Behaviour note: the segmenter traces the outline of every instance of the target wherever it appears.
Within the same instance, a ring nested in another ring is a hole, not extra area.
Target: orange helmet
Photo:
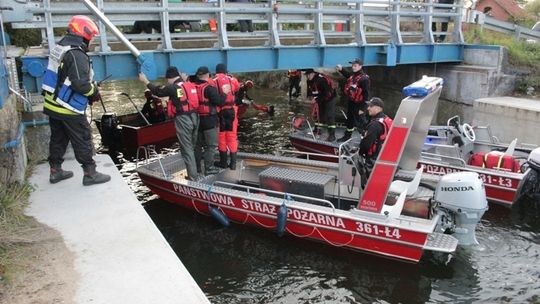
[[[254,84],[252,80],[248,80],[245,82],[245,86],[248,88],[253,88]]]
[[[69,33],[80,36],[89,41],[95,36],[99,33],[98,27],[94,21],[90,18],[86,16],[82,15],[76,15],[72,17],[68,26]]]

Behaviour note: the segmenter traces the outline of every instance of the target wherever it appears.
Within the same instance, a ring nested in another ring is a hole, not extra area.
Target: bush
[[[465,33],[465,41],[468,43],[494,45],[498,45],[506,47],[508,54],[508,60],[510,65],[528,71],[529,73],[525,75],[521,75],[517,82],[516,91],[520,93],[526,93],[528,87],[533,87],[537,92],[540,91],[540,67],[538,63],[540,60],[540,43],[531,43],[521,39],[516,39],[512,36],[487,30],[482,31],[477,27],[475,28],[469,28]]]

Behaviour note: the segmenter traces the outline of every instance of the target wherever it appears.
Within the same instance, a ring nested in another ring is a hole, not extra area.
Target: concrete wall
[[[0,111],[0,184],[5,184],[17,181],[23,181],[24,179],[27,162],[24,140],[21,140],[20,144],[12,149],[5,149],[4,145],[8,142],[17,138],[20,126],[20,119],[17,110],[16,100],[13,95],[9,95],[4,106]]]
[[[497,136],[501,142],[509,142],[518,137],[518,142],[540,145],[540,100],[529,99],[509,97],[494,97],[492,98],[485,98],[476,100],[473,107],[474,111],[473,125],[489,125],[493,135]]]
[[[472,106],[475,99],[488,97],[509,95],[514,91],[516,76],[504,73],[507,62],[506,50],[501,47],[480,47],[478,48],[465,48],[464,55],[464,62],[460,64],[430,64],[392,67],[367,67],[366,69],[372,80],[372,87],[375,94],[380,90],[385,91],[389,89],[401,91],[402,87],[419,79],[424,75],[442,77],[445,82],[441,97],[443,99]]]

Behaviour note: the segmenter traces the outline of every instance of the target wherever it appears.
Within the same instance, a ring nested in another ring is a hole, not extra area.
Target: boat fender
[[[279,237],[282,237],[284,233],[286,227],[287,221],[287,207],[284,201],[280,207],[279,208],[277,215],[277,223],[276,230]]]
[[[220,210],[217,208],[210,205],[209,206],[209,211],[212,217],[213,217],[221,224],[226,227],[228,227],[230,224],[228,217]]]

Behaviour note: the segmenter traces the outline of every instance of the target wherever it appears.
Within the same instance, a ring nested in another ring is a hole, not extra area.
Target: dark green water
[[[160,200],[143,186],[134,171],[134,162],[125,161],[119,166],[126,181],[145,205],[146,210],[212,303],[453,303],[540,303],[540,211],[531,201],[524,201],[512,210],[492,205],[478,228],[477,235],[480,246],[459,250],[452,256],[427,256],[417,265],[401,263],[287,236],[280,238],[273,232],[237,225],[225,229],[212,219]],[[239,125],[240,148],[244,151],[270,153],[278,149],[291,149],[287,137],[292,111],[302,111],[302,106],[288,106],[285,92],[255,88],[253,94],[257,103],[276,105],[276,116],[272,119],[251,109]],[[142,88],[135,82],[112,82],[103,87],[107,108],[122,113],[131,112],[133,108],[124,97],[116,97],[122,91],[132,94],[136,102],[142,107]],[[470,111],[462,106],[441,105],[445,117]],[[94,104],[94,115],[100,115],[99,106]],[[397,104],[400,100],[386,99],[387,103]]]

